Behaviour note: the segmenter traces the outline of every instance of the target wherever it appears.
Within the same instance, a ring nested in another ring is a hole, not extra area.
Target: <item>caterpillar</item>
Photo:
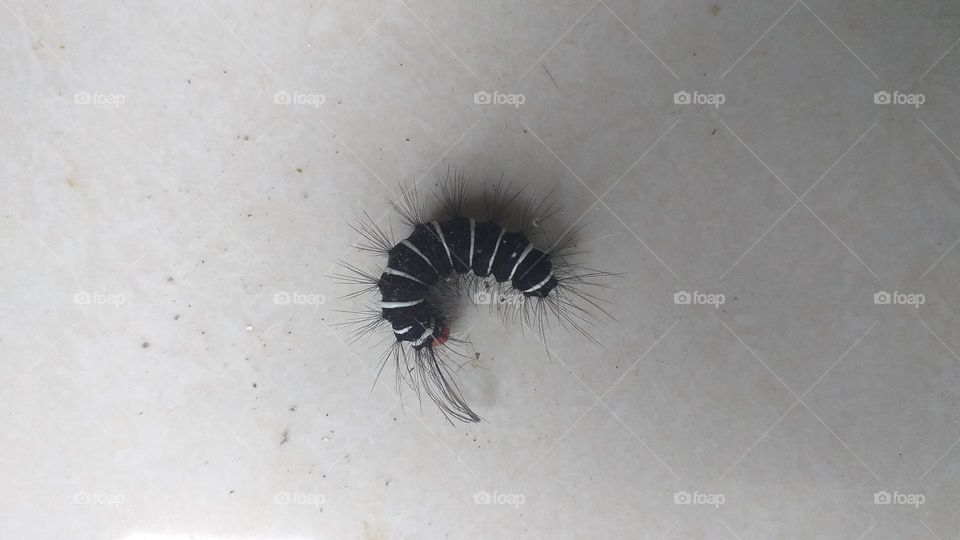
[[[466,404],[454,378],[450,355],[466,357],[451,346],[468,342],[451,334],[452,316],[443,304],[466,289],[477,291],[493,286],[511,293],[523,300],[510,305],[515,309],[500,310],[507,321],[520,323],[521,328],[533,328],[544,341],[551,320],[596,342],[587,329],[597,319],[595,310],[610,315],[600,304],[606,301],[586,289],[592,286],[604,286],[600,279],[614,274],[572,264],[572,256],[583,253],[576,250],[576,238],[583,227],[577,221],[552,242],[538,245],[533,241],[540,235],[542,225],[556,214],[559,207],[551,195],[538,200],[529,198],[517,209],[522,190],[512,190],[501,181],[483,196],[483,216],[480,220],[466,213],[467,185],[462,176],[448,174],[435,196],[441,204],[441,215],[428,220],[415,185],[408,189],[401,186],[401,198],[390,205],[413,232],[397,243],[368,216],[352,227],[363,239],[357,248],[387,258],[380,274],[340,261],[348,273],[337,276],[341,282],[362,287],[347,297],[369,292],[379,295],[379,303],[345,324],[356,326],[351,336],[354,340],[385,325],[393,335],[392,343],[380,363],[378,375],[391,358],[396,367],[398,392],[402,379],[419,394],[422,389],[448,419],[477,423],[481,418]],[[505,214],[520,214],[517,226],[512,230],[504,221]]]

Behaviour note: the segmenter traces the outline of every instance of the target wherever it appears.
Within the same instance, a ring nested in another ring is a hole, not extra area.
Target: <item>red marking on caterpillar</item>
[[[434,338],[433,346],[439,346],[444,344],[449,338],[450,331],[448,326],[443,326],[441,329],[440,334]]]
[[[575,252],[575,240],[582,228],[578,220],[551,242],[540,243],[541,226],[559,210],[551,196],[517,203],[521,191],[511,193],[501,182],[483,196],[484,218],[466,214],[467,185],[460,176],[446,178],[436,195],[446,215],[441,219],[428,219],[415,187],[401,190],[401,200],[392,205],[413,233],[397,243],[368,216],[353,227],[363,240],[357,248],[387,258],[379,275],[341,261],[348,274],[336,276],[345,283],[362,287],[347,297],[369,292],[380,295],[378,306],[345,323],[354,327],[350,337],[355,340],[387,324],[395,338],[381,361],[380,370],[392,358],[399,380],[403,379],[419,394],[424,390],[447,417],[474,423],[481,419],[464,401],[453,376],[451,355],[466,357],[450,346],[467,342],[452,336],[451,326],[457,327],[440,304],[443,299],[468,289],[485,294],[488,286],[503,288],[520,301],[509,303],[513,311],[506,311],[506,321],[531,327],[545,341],[550,320],[597,343],[586,328],[593,324],[594,310],[606,313],[600,304],[605,301],[588,290],[612,274],[577,266],[570,261]],[[517,227],[503,225],[512,216]]]

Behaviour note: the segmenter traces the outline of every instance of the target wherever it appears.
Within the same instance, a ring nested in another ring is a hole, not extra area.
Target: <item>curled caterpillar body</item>
[[[552,242],[535,246],[533,238],[543,230],[539,227],[558,210],[550,198],[526,201],[518,208],[515,204],[520,192],[509,195],[501,182],[484,195],[485,218],[476,219],[465,212],[466,184],[459,176],[441,183],[437,198],[444,208],[443,215],[426,219],[423,205],[414,188],[401,190],[402,199],[393,206],[413,232],[397,243],[368,216],[353,227],[363,240],[357,248],[386,257],[386,265],[371,273],[348,263],[340,263],[348,274],[338,276],[343,283],[362,287],[348,296],[378,292],[381,301],[344,324],[354,327],[350,337],[354,340],[387,324],[392,334],[391,344],[381,361],[380,370],[391,360],[396,365],[398,394],[402,379],[420,395],[423,390],[448,418],[475,423],[481,418],[466,404],[454,379],[454,356],[468,358],[456,346],[468,343],[455,335],[453,315],[445,312],[445,301],[462,292],[465,284],[489,286],[493,281],[502,289],[508,289],[524,300],[496,310],[510,323],[517,323],[520,328],[531,328],[544,340],[552,321],[597,343],[586,328],[594,324],[594,309],[606,313],[600,304],[605,301],[588,290],[593,286],[604,287],[603,278],[613,275],[571,263],[572,256],[584,253],[577,248],[575,238],[582,228],[577,221]],[[505,224],[505,219],[516,223],[515,228]]]
[[[470,273],[479,278],[493,277],[498,283],[509,282],[513,289],[528,297],[545,297],[557,286],[557,280],[553,274],[551,261],[548,254],[536,248],[521,232],[510,232],[495,222],[478,222],[472,218],[457,218],[441,223],[436,221],[416,225],[413,234],[393,247],[389,252],[388,264],[378,283],[381,299],[382,316],[391,326],[398,342],[409,341],[416,348],[442,344],[450,335],[442,313],[426,299],[429,288],[453,272],[460,274]]]

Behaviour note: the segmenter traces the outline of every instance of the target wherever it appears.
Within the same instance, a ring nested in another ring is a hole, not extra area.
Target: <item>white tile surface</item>
[[[326,3],[171,2],[143,4],[9,1],[0,6],[0,130],[0,251],[0,359],[0,529],[4,538],[228,539],[413,538],[960,538],[960,318],[960,105],[960,6],[957,2],[687,1],[450,2],[397,0]],[[594,330],[603,350],[561,330],[549,333],[549,350],[481,309],[462,314],[478,355],[458,374],[463,393],[485,422],[451,427],[430,404],[396,398],[389,367],[376,387],[377,340],[345,344],[338,323],[359,306],[328,278],[338,258],[374,268],[383,263],[355,250],[349,220],[365,212],[403,231],[387,210],[401,179],[428,188],[448,166],[458,167],[480,187],[504,174],[534,192],[556,191],[567,223],[585,214],[590,265],[625,274],[614,282],[610,320]],[[476,105],[477,91],[523,94],[521,106]],[[675,304],[679,291],[723,294],[722,306]],[[873,103],[877,91],[924,96],[921,106]],[[876,304],[879,291],[924,296],[920,306]],[[720,106],[676,103],[675,92],[723,95]]]

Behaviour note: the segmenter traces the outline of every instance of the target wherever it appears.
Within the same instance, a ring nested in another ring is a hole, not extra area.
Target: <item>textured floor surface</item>
[[[0,173],[0,358],[0,529],[4,538],[281,540],[343,538],[947,539],[960,537],[960,62],[960,2],[798,0],[449,2],[425,0],[260,3],[220,1],[142,3],[5,0],[0,7]],[[558,330],[549,335],[552,360],[536,340],[475,309],[469,333],[478,354],[458,374],[465,395],[484,423],[452,426],[406,391],[401,405],[389,370],[374,389],[376,338],[346,346],[337,310],[357,308],[327,276],[339,258],[377,266],[354,248],[348,221],[362,212],[385,217],[400,179],[428,188],[450,165],[480,183],[504,177],[563,199],[562,221],[585,218],[592,265],[626,273],[611,296],[615,321],[594,330],[605,351]]]

